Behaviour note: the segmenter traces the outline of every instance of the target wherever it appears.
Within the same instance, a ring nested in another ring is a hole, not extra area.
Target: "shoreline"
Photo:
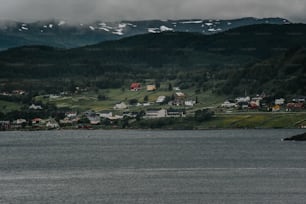
[[[104,125],[106,124],[93,125],[85,123],[81,124],[75,124],[67,126],[61,126],[54,128],[47,127],[43,124],[33,126],[27,125],[23,127],[9,126],[0,131],[53,131],[57,129],[62,130],[222,130],[245,129],[306,129],[306,112],[286,113],[274,113],[270,114],[266,113],[255,113],[253,112],[249,113],[243,112],[245,113],[225,114],[217,114],[209,119],[199,120],[194,117],[163,118],[158,118],[147,120],[142,120],[136,121],[133,119],[122,121],[116,121],[112,124]]]
[[[130,131],[128,130],[143,131],[149,131],[147,130],[154,131],[206,131],[227,130],[305,130],[306,133],[306,128],[290,127],[284,127],[278,128],[280,127],[275,128],[275,127],[255,128],[249,128],[245,127],[243,128],[201,128],[185,129],[165,128],[93,128],[89,129],[77,128],[69,128],[45,129],[44,128],[36,129],[27,128],[23,129],[15,129],[1,130],[0,132],[29,132],[50,131],[70,131],[72,130],[77,131],[75,130],[84,131],[94,131],[101,130],[106,131],[125,130]]]

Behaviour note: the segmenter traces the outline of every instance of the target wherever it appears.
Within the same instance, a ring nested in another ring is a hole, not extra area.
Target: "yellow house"
[[[280,111],[281,108],[280,105],[276,105],[272,107],[272,110],[273,112]]]
[[[155,91],[156,89],[156,85],[147,85],[147,91]]]

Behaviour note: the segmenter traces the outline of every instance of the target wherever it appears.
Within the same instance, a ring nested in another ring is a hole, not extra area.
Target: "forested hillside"
[[[190,33],[165,32],[157,34],[146,34],[74,49],[61,49],[42,46],[30,46],[12,49],[0,53],[0,79],[5,82],[1,84],[2,88],[16,88],[21,87],[31,89],[39,89],[58,90],[76,85],[91,86],[102,88],[119,88],[128,83],[137,80],[154,79],[158,81],[167,80],[176,80],[178,85],[194,86],[200,89],[210,88],[212,82],[218,93],[223,94],[233,94],[246,89],[252,92],[264,90],[272,91],[281,90],[286,90],[293,93],[303,93],[303,77],[305,73],[305,53],[303,49],[306,45],[306,24],[289,24],[287,25],[255,25],[238,28],[214,35],[203,35]]]

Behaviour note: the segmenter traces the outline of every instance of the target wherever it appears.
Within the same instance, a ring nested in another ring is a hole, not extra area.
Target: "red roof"
[[[141,88],[141,84],[139,83],[132,83],[130,87],[130,89],[140,89]]]

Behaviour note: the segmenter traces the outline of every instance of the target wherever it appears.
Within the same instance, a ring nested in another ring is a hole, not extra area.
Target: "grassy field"
[[[6,113],[17,110],[20,110],[21,106],[20,104],[11,102],[4,101],[0,100],[0,108],[2,113]]]
[[[305,124],[306,120],[306,112],[282,113],[268,113],[247,113],[225,114],[217,114],[212,120],[205,122],[201,123],[197,128],[203,129],[218,128],[298,128]]]
[[[124,89],[107,89],[85,92],[73,95],[48,99],[42,96],[36,97],[36,99],[45,102],[50,102],[55,104],[59,107],[68,107],[79,112],[89,110],[101,111],[106,110],[113,110],[114,105],[121,102],[128,104],[130,99],[135,99],[142,104],[144,101],[144,97],[148,97],[149,102],[155,102],[158,96],[168,96],[170,97],[176,92],[172,90],[168,91],[168,83],[162,83],[160,88],[157,91],[149,92],[144,88],[139,91],[131,91],[126,88]],[[197,129],[211,129],[234,128],[298,128],[306,124],[306,112],[239,112],[235,111],[227,113],[217,113],[210,121],[199,123],[192,121],[184,121],[184,126]],[[188,109],[188,113],[192,117],[194,111],[209,107],[216,108],[224,101],[224,97],[215,95],[211,91],[203,92],[198,92],[194,89],[185,89],[181,91],[186,94],[188,99],[196,100],[200,101],[192,109]],[[6,104],[0,103],[0,107],[10,107],[6,110],[19,109],[18,105],[14,104]],[[128,108],[132,111],[138,111],[147,108],[142,106],[138,107],[135,106]],[[158,105],[153,105],[148,108],[167,108],[171,106],[166,105],[162,106]],[[99,100],[99,96],[105,96],[104,100]]]
[[[92,110],[99,111],[105,110],[109,110],[113,109],[114,105],[121,102],[129,103],[129,100],[134,99],[138,100],[139,103],[143,103],[146,96],[148,97],[148,102],[154,103],[159,96],[168,96],[170,97],[176,92],[172,90],[170,92],[168,89],[168,83],[163,83],[158,90],[149,92],[144,88],[139,91],[131,91],[127,89],[106,89],[95,91],[91,91],[85,92],[78,94],[74,94],[70,96],[67,96],[49,99],[45,98],[42,96],[35,97],[37,101],[48,102],[54,103],[58,107],[68,107],[78,111]],[[194,108],[194,110],[199,109],[205,107],[216,106],[223,102],[224,98],[211,93],[211,91],[196,93],[195,89],[185,89],[181,91],[186,94],[187,98],[194,100],[197,98],[199,102]],[[104,96],[107,98],[104,100],[99,100],[99,96]],[[140,109],[140,107],[134,107],[131,109]],[[159,105],[154,107],[160,107]]]

